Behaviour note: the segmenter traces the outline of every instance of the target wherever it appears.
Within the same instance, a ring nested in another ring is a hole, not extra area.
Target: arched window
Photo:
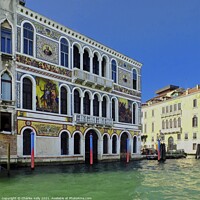
[[[61,66],[69,67],[68,66],[68,41],[64,38],[62,38],[60,42],[60,56],[61,62],[60,60]]]
[[[80,154],[80,134],[79,133],[75,133],[74,138],[74,154]]]
[[[181,118],[178,118],[178,127],[181,127]]]
[[[93,73],[99,75],[99,63],[98,58],[96,54],[94,54],[93,61]]]
[[[177,121],[175,117],[173,121],[174,125],[174,128],[177,128]]]
[[[170,128],[172,128],[172,119],[169,120]]]
[[[137,137],[133,137],[133,153],[137,153]]]
[[[90,59],[89,54],[87,50],[84,50],[83,59],[83,70],[90,72]]]
[[[137,73],[135,69],[133,69],[133,80],[132,78],[133,84],[133,89],[135,89],[136,91],[137,87]]]
[[[170,128],[169,127],[168,124],[168,120],[166,120],[166,129]]]
[[[112,79],[114,82],[115,84],[117,81],[117,65],[115,60],[112,60]]]
[[[12,54],[12,29],[10,25],[7,20],[5,22],[1,24],[1,51],[5,53]]]
[[[75,90],[74,93],[74,113],[79,113],[80,115],[80,105],[81,107],[80,103],[81,101],[80,96],[78,90]]]
[[[23,155],[31,155],[31,129],[26,129],[23,133]]]
[[[99,116],[99,103],[98,96],[96,95],[94,95],[93,106],[93,115],[95,116]]]
[[[106,97],[103,97],[102,106],[102,117],[107,117],[106,113],[107,111],[107,102]]]
[[[83,104],[84,102],[84,114],[89,115],[90,115],[90,100],[89,95],[86,91],[85,95],[84,100]]]
[[[198,117],[195,115],[192,119],[192,127],[197,127],[198,125]]]
[[[166,121],[162,120],[162,129],[165,129],[165,122]]]
[[[104,135],[103,140],[103,154],[107,154],[108,152],[108,136],[106,135]]]
[[[65,87],[61,87],[61,114],[67,114],[67,89]]]
[[[2,100],[12,100],[12,79],[8,72],[4,72],[2,76],[1,77],[1,96]]]
[[[137,114],[136,105],[134,102],[133,107],[133,124],[136,124],[136,112]]]
[[[68,155],[69,153],[69,137],[67,132],[63,132],[61,135],[61,155]]]
[[[32,110],[32,83],[30,79],[28,78],[24,78],[23,81],[23,109],[28,109]]]
[[[102,77],[106,77],[106,61],[105,57],[103,57],[102,62]]]
[[[34,31],[33,26],[29,23],[24,23],[23,28],[23,53],[29,55],[33,56],[33,52],[34,38]]]
[[[116,116],[115,115],[116,109],[115,105],[116,106],[115,100],[113,98],[112,101],[112,117],[113,121],[116,121]]]
[[[80,56],[78,47],[74,45],[73,48],[73,67],[76,68],[80,69]]]
[[[117,153],[117,137],[115,134],[112,138],[112,153],[115,154]]]

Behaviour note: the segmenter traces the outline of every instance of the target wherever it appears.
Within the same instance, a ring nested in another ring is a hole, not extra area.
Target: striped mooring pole
[[[90,165],[94,164],[93,163],[93,137],[91,133],[90,135]]]
[[[126,161],[128,163],[130,159],[130,141],[128,137],[127,140],[127,148]]]
[[[34,134],[35,133],[31,132],[31,168],[33,171],[34,167]]]
[[[159,161],[161,157],[160,152],[160,140],[158,138],[158,144],[157,148],[158,160]]]

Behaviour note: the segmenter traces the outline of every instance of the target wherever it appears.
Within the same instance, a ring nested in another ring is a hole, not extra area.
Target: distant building
[[[1,34],[0,69],[0,162],[6,158],[7,151],[6,147],[7,143],[11,143],[11,156],[13,162],[30,162],[31,133],[34,134],[35,152],[35,162],[71,161],[89,162],[89,136],[93,135],[93,145],[94,151],[93,158],[95,162],[99,160],[119,159],[124,157],[126,152],[126,140],[130,140],[131,158],[140,154],[141,134],[141,123],[140,119],[141,105],[141,70],[142,64],[110,48],[41,15],[25,7],[25,1],[13,0],[0,0],[0,30]]]
[[[171,150],[184,149],[186,153],[191,154],[195,154],[197,145],[200,141],[200,122],[199,118],[200,114],[200,87],[198,84],[196,87],[189,89],[184,89],[176,86],[170,85],[156,92],[157,96],[149,100],[144,104],[142,106],[142,122],[143,130],[142,132],[143,148],[156,148],[157,140],[159,137],[166,144],[167,150]]]

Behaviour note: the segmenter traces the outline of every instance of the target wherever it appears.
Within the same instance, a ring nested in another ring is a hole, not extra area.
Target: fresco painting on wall
[[[131,101],[127,100],[128,99],[119,98],[119,121],[121,122],[128,123],[132,123],[132,105]]]
[[[44,55],[45,53],[47,56],[51,56],[52,54],[52,48],[50,46],[46,45],[44,45],[43,48]]]
[[[37,110],[42,111],[57,113],[58,113],[58,91],[59,91],[58,87],[58,83],[54,81],[42,78],[37,77],[36,80],[36,106]]]
[[[36,38],[37,46],[36,53],[36,57],[43,60],[56,64],[59,64],[59,56],[58,51],[59,53],[59,47],[58,43],[41,36],[36,35],[38,36]]]

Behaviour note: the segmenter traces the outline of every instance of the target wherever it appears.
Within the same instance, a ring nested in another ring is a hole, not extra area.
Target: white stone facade
[[[15,151],[12,156],[18,156],[18,162],[29,162],[30,156],[30,134],[34,133],[34,153],[36,162],[64,161],[83,162],[88,161],[88,139],[90,134],[93,135],[94,155],[95,162],[103,160],[122,158],[127,151],[126,146],[126,139],[130,140],[129,150],[132,157],[140,155],[140,144],[141,122],[140,118],[141,106],[141,63],[140,63],[85,36],[55,22],[19,4],[19,1],[13,1],[7,4],[2,0],[0,0],[0,9],[4,11],[0,16],[1,24],[8,24],[10,28],[1,25],[1,33],[6,36],[0,40],[2,44],[4,39],[10,37],[10,41],[12,46],[12,52],[10,52],[9,42],[5,44],[5,49],[1,49],[0,67],[1,81],[2,88],[11,88],[11,94],[7,99],[3,99],[3,95],[4,90],[1,91],[0,108],[3,118],[9,110],[11,114],[9,128],[6,130],[5,126],[1,125],[0,133],[0,137],[6,134],[12,137],[11,141],[16,141]],[[4,86],[5,81],[4,79],[7,75],[12,82]],[[9,12],[12,7],[13,15]]]

